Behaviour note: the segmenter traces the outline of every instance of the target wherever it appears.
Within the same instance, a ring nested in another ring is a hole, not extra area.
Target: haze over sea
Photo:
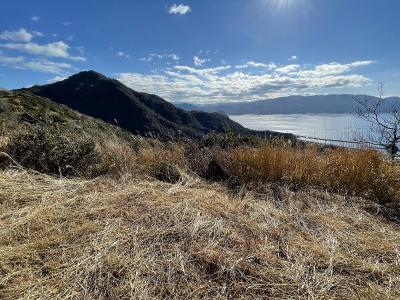
[[[259,130],[268,130],[291,133],[296,135],[324,139],[352,141],[357,140],[370,134],[370,124],[364,120],[352,114],[275,114],[273,115],[230,115],[231,119],[250,129]]]

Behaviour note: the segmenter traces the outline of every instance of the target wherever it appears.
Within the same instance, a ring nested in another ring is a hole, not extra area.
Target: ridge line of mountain
[[[227,115],[214,112],[192,111],[188,112],[178,107],[156,95],[135,91],[116,80],[94,71],[83,71],[61,81],[45,85],[37,85],[30,88],[20,89],[51,100],[57,103],[65,105],[79,112],[102,120],[107,123],[116,125],[128,131],[142,135],[154,134],[160,137],[176,137],[180,136],[194,138],[199,138],[205,134],[213,132],[220,133],[230,131],[241,134],[279,136],[292,139],[293,135],[268,131],[256,131],[248,129],[230,119]]]
[[[175,103],[176,106],[186,110],[202,110],[208,112],[222,112],[228,115],[257,114],[317,114],[331,114],[352,113],[356,111],[358,104],[352,97],[365,98],[376,102],[379,98],[373,96],[365,95],[337,94],[330,94],[328,95],[322,95],[302,96],[304,95],[282,97],[271,99],[252,101],[254,102],[231,102],[207,104]],[[400,102],[400,97],[385,97],[382,109],[390,108],[395,100],[396,103]]]

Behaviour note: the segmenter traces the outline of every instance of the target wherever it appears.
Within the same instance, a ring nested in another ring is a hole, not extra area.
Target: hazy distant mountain
[[[40,96],[49,98],[54,101],[65,105],[80,112],[112,124],[117,125],[131,132],[142,134],[154,133],[164,137],[180,135],[190,137],[198,137],[210,132],[223,132],[227,127],[238,133],[250,134],[254,132],[229,119],[228,117],[218,113],[190,112],[177,108],[172,104],[155,95],[137,92],[129,88],[118,81],[93,71],[85,71],[72,76],[65,80],[51,84],[29,88],[28,91]]]
[[[186,111],[193,111],[197,109],[199,108],[196,105],[188,103],[180,103],[176,104],[174,103],[176,107],[180,108]]]
[[[308,113],[319,114],[328,114],[353,113],[357,105],[353,98],[354,95],[344,94],[337,94],[333,95],[303,96],[292,96],[252,102],[242,102],[228,103],[195,105],[183,103],[176,104],[176,106],[186,109],[192,110],[194,109],[209,112],[224,112],[229,115],[254,114],[304,114]],[[392,97],[385,100],[387,107],[395,101],[400,102],[400,97]],[[358,95],[357,97],[365,98],[366,97],[372,101],[376,101],[378,98],[370,96]]]

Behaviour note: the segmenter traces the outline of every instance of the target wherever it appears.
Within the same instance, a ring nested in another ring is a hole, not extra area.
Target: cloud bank
[[[74,69],[70,61],[81,62],[86,61],[85,57],[81,56],[76,56],[70,53],[71,48],[65,41],[59,41],[41,44],[35,42],[34,39],[44,37],[44,33],[37,31],[29,31],[24,28],[15,31],[7,30],[0,33],[0,48],[13,54],[4,54],[0,49],[0,65],[10,67],[16,69],[22,69],[55,74],[64,74]],[[79,48],[79,50],[75,47],[74,49],[82,54],[83,54],[83,48]],[[52,61],[55,59],[64,60],[64,62]]]
[[[16,42],[30,42],[32,39],[34,35],[26,30],[25,28],[21,28],[17,31],[9,31],[7,30],[1,33],[0,34],[0,39],[2,40],[6,40]]]
[[[22,56],[15,56],[17,57],[9,56],[0,56],[0,65],[6,65],[15,69],[21,69],[42,72],[44,73],[61,74],[72,69],[72,65],[68,63],[56,62],[51,61],[47,59],[40,58],[36,59],[26,58]]]
[[[85,61],[85,58],[80,56],[72,56],[68,51],[70,47],[69,45],[62,41],[55,42],[41,45],[39,44],[30,42],[26,43],[12,43],[0,44],[1,48],[16,50],[30,54],[36,55],[40,55],[49,57],[53,57],[64,58],[73,60],[78,61]]]
[[[229,101],[252,101],[294,94],[307,93],[317,89],[342,88],[350,88],[359,87],[371,83],[370,79],[362,75],[354,73],[355,69],[372,64],[375,61],[356,61],[345,64],[335,62],[317,65],[311,67],[294,64],[279,66],[273,63],[265,63],[249,62],[245,65],[231,66],[222,66],[211,68],[196,68],[180,65],[168,68],[155,74],[125,73],[116,74],[117,79],[135,90],[157,94],[170,101],[181,102],[206,103]]]

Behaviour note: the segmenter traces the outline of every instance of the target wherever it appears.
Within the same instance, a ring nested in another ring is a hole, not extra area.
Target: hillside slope
[[[121,137],[127,137],[131,134],[116,126],[112,125],[80,113],[66,106],[54,102],[50,100],[33,94],[24,90],[22,91],[0,91],[0,133],[7,135],[18,129],[21,125],[37,125],[50,126],[76,132],[82,135],[87,134],[91,136],[116,134]]]
[[[0,93],[0,118],[1,122],[0,151],[12,149],[9,144],[25,146],[18,157],[9,152],[21,166],[0,164],[0,299],[299,299],[398,299],[400,295],[400,236],[399,232],[400,168],[380,154],[369,150],[335,149],[323,151],[317,147],[294,147],[287,141],[239,139],[236,144],[233,134],[214,135],[201,141],[162,142],[144,138],[140,144],[130,142],[133,136],[119,128],[91,118],[44,98],[20,91]],[[93,164],[96,172],[74,172],[86,161],[79,156],[71,173],[59,163],[75,153],[75,143],[83,134],[94,140],[96,159]],[[55,169],[41,169],[22,162],[37,159],[55,165]],[[52,127],[58,132],[53,140]],[[22,128],[26,135],[17,134]]]
[[[187,112],[176,107],[158,96],[134,91],[116,80],[111,79],[93,71],[87,71],[76,74],[65,80],[48,85],[31,87],[28,91],[41,96],[49,98],[54,101],[68,106],[80,112],[102,120],[108,123],[117,125],[133,133],[144,135],[151,133],[164,137],[181,135],[189,137],[199,137],[210,132],[222,132],[228,128],[237,133],[249,134],[254,132],[243,127],[225,116],[215,113],[206,113]]]

